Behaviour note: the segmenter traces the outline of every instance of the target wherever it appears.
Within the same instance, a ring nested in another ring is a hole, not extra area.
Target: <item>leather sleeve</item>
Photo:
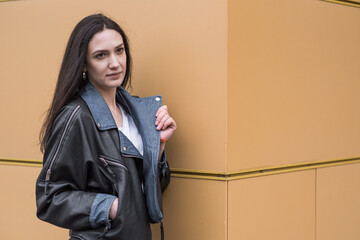
[[[45,149],[43,168],[36,182],[36,193],[37,215],[40,219],[61,227],[76,230],[87,229],[91,228],[89,217],[92,203],[97,193],[86,191],[88,175],[91,174],[90,170],[94,168],[92,159],[93,155],[91,152],[91,136],[87,136],[89,129],[86,125],[86,121],[82,117],[82,110],[80,106],[67,106],[59,115],[54,123],[52,135]],[[51,172],[49,179],[47,175],[50,168]]]

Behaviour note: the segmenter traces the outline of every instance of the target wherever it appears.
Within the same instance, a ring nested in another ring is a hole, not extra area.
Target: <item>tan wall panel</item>
[[[114,0],[101,1],[89,0],[74,1],[70,0],[32,0],[24,1],[2,2],[0,8],[0,50],[2,57],[0,61],[0,80],[2,84],[0,91],[0,111],[4,113],[0,119],[0,157],[11,158],[42,159],[36,143],[40,126],[41,115],[49,105],[65,45],[72,29],[80,19],[91,13],[102,12],[110,15],[123,26],[129,36],[134,59],[134,94],[145,96],[161,93],[164,97],[164,103],[170,106],[170,112],[177,121],[179,129],[169,145],[168,154],[172,167],[225,171],[226,97],[227,5],[227,0],[207,0],[205,9],[203,0],[170,2],[165,0],[146,1]]]
[[[164,221],[165,231],[165,239],[178,240],[220,240],[225,239],[226,225],[226,183],[221,181],[201,180],[176,178],[172,178],[170,185],[166,190],[163,197],[165,217]],[[159,239],[159,226],[153,226],[153,239]]]
[[[317,185],[316,189],[317,194],[316,203],[316,223],[317,229],[316,234],[317,240],[360,239],[360,230],[359,226],[360,218],[360,209],[359,205],[360,201],[360,164],[352,164],[349,165],[327,168],[317,170]]]
[[[247,1],[229,0],[228,84],[228,171],[266,166],[279,165],[299,162],[327,160],[359,156],[360,112],[358,105],[360,98],[358,91],[360,87],[360,29],[359,25],[360,19],[359,9],[320,1],[301,0]]]
[[[41,168],[25,167],[0,165],[0,187],[1,191],[0,206],[0,222],[1,228],[0,235],[0,239],[7,240],[18,240],[22,239],[31,240],[49,240],[63,240],[68,238],[68,231],[54,226],[39,220],[36,216],[35,187],[35,182]]]
[[[315,240],[315,170],[304,171],[239,180],[229,181],[228,196],[228,240],[236,240],[240,239],[253,240],[261,240],[265,239],[272,240],[284,239],[299,240]]]

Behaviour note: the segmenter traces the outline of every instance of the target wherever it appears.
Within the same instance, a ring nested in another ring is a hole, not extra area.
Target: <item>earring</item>
[[[86,80],[86,73],[85,70],[82,74],[83,80]]]

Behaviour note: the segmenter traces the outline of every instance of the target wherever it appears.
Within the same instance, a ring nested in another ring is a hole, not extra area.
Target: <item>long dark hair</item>
[[[50,107],[46,113],[46,117],[40,132],[40,148],[43,153],[51,134],[52,127],[56,117],[60,113],[61,109],[75,97],[78,96],[80,92],[88,80],[83,79],[82,74],[86,61],[86,54],[89,42],[95,34],[104,30],[105,29],[112,29],[117,31],[122,36],[126,55],[126,72],[121,87],[126,88],[131,85],[131,73],[132,65],[128,39],[124,32],[117,23],[102,14],[95,14],[86,17],[77,24],[72,32],[67,45],[60,70],[52,102]]]

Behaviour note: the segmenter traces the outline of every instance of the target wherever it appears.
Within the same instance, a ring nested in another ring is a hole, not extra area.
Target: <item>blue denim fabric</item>
[[[157,109],[162,105],[162,100],[161,96],[157,96],[142,98],[133,97],[121,87],[118,87],[116,95],[116,101],[122,105],[125,110],[131,115],[142,137],[144,149],[143,164],[143,172],[145,180],[144,185],[144,195],[145,193],[150,217],[156,222],[160,222],[163,217],[161,210],[161,198],[159,199],[158,194],[157,183],[159,174],[164,174],[167,167],[164,153],[160,162],[158,161],[160,141],[160,132],[156,129],[155,122]],[[100,131],[116,128],[117,126],[105,101],[95,87],[89,82],[81,93],[81,96],[87,104],[93,116],[95,123]],[[110,197],[105,194],[98,194],[96,197],[97,201],[93,202],[89,216],[96,216],[89,219],[92,226],[96,226],[105,223],[109,223],[108,215],[111,204],[108,204]],[[137,156],[141,157],[140,153],[127,137],[119,131],[119,135],[121,146],[121,154],[126,155]],[[150,115],[154,117],[149,118]]]
[[[121,152],[123,155],[127,155],[134,156],[142,158],[142,156],[138,150],[126,136],[120,131],[119,130],[120,140],[121,148]]]
[[[90,213],[89,221],[91,226],[95,228],[99,227],[103,225],[107,226],[110,230],[111,224],[109,218],[109,213],[111,206],[113,202],[116,198],[116,196],[111,195],[107,194],[103,194],[99,193],[100,194],[97,194],[93,201]]]
[[[85,87],[86,88],[82,91],[81,96],[87,104],[96,124],[99,130],[106,130],[110,129],[117,128],[116,122],[115,121],[112,116],[111,112],[107,104],[101,95],[95,87],[89,82]]]
[[[124,106],[126,106],[135,123],[138,128],[143,140],[144,150],[143,172],[145,180],[144,187],[144,194],[145,194],[150,217],[154,222],[160,222],[163,218],[162,210],[161,209],[162,202],[160,191],[158,188],[158,173],[159,161],[158,161],[160,142],[160,132],[157,130],[155,125],[156,113],[162,104],[162,100],[161,96],[155,96],[143,98],[137,98],[132,96],[122,88],[120,86],[117,90],[117,100]],[[167,167],[166,160],[164,166],[165,169]]]

